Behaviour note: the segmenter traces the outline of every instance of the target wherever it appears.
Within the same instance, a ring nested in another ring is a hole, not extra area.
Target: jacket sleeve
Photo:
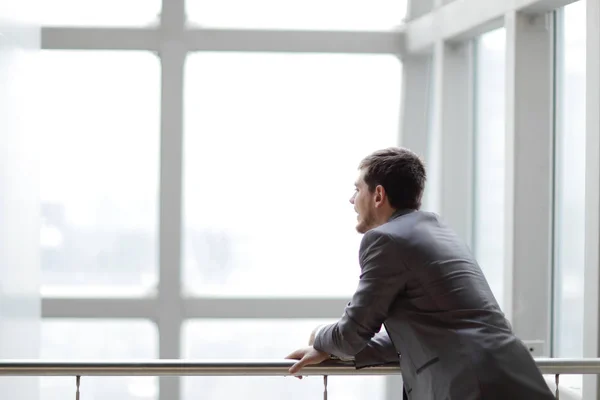
[[[358,354],[357,353],[354,359],[356,368],[361,368],[399,362],[399,355],[390,338],[386,331],[384,330],[376,334]]]
[[[372,229],[364,235],[361,243],[359,255],[361,270],[360,280],[356,291],[344,311],[342,318],[336,323],[323,327],[315,337],[314,348],[341,358],[347,358],[354,357],[362,351],[372,351],[376,348],[382,349],[381,338],[376,338],[372,344],[371,341],[387,318],[390,307],[398,296],[404,290],[406,270],[399,256],[399,245],[388,235]],[[387,350],[385,351],[386,357],[391,357],[390,347],[386,346]]]

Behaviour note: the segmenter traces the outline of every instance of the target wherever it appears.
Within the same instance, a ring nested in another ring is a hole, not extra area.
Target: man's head
[[[419,157],[408,149],[393,147],[377,151],[364,158],[359,165],[359,177],[355,184],[356,189],[350,201],[354,206],[358,221],[356,228],[359,233],[364,233],[388,221],[391,216],[396,210],[405,209],[420,209],[426,178],[425,166]]]

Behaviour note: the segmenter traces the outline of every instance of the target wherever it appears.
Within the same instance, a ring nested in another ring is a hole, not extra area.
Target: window
[[[282,359],[290,353],[306,344],[311,331],[318,325],[335,321],[321,320],[293,320],[280,319],[276,320],[193,320],[186,323],[183,328],[183,357],[197,359]],[[288,377],[184,377],[183,382],[183,400],[195,400],[200,392],[204,398],[215,399],[293,399],[322,398],[323,386],[323,378],[315,376],[299,380]],[[331,399],[359,400],[364,399],[383,400],[385,396],[385,377],[380,376],[366,377],[343,377],[333,376],[328,379],[328,392]]]
[[[505,62],[506,34],[504,28],[483,34],[476,42],[475,88],[474,179],[474,209],[473,250],[499,304],[503,307],[504,269],[504,238],[505,148]]]
[[[158,337],[156,328],[151,322],[142,320],[128,320],[120,321],[99,319],[91,321],[68,319],[58,319],[56,320],[43,320],[42,325],[41,358],[57,360],[102,360],[151,359],[158,357]],[[154,377],[131,376],[111,377],[81,377],[81,398],[91,398],[121,400],[151,400],[158,399],[158,379]],[[42,377],[40,381],[40,400],[66,399],[74,397],[75,389],[75,377]]]
[[[157,237],[159,146],[159,64],[156,56],[143,52],[62,51],[41,51],[39,63],[42,67],[40,117],[35,128],[40,132],[41,144],[41,262],[43,295],[130,295],[143,293],[157,283]]]
[[[298,29],[385,30],[401,25],[406,12],[406,0],[311,0],[307,1],[293,0],[187,0],[187,13],[191,22],[207,27],[244,28],[285,29]]]
[[[35,3],[39,7],[38,14],[42,25],[52,26],[143,26],[157,22],[159,17],[161,5],[161,0],[97,0],[93,1],[71,0],[48,0]]]
[[[586,100],[586,1],[578,1],[557,12],[558,29],[556,58],[557,72],[556,90],[555,203],[555,251],[554,356],[572,358],[583,357],[583,312],[585,217],[585,208]],[[561,378],[562,384],[580,391],[583,377],[566,375]]]
[[[442,155],[441,140],[441,133],[435,126],[435,122],[438,117],[437,113],[441,112],[437,108],[435,102],[435,91],[436,87],[435,72],[435,61],[432,57],[431,64],[431,69],[429,75],[429,84],[427,88],[428,98],[428,104],[427,108],[428,112],[427,143],[427,153],[425,157],[427,176],[427,181],[423,197],[423,209],[435,213],[440,213],[441,191],[441,159]]]
[[[357,253],[361,236],[355,232],[356,215],[350,202],[359,161],[374,149],[397,145],[401,76],[401,65],[395,56],[354,55],[202,53],[190,55],[186,65],[184,184],[184,287],[193,294],[220,296],[343,296],[353,294],[359,274]]]

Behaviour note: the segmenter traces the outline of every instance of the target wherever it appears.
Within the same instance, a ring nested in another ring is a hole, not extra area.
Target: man
[[[510,325],[501,311],[480,268],[467,247],[435,214],[419,211],[426,178],[424,164],[413,152],[402,148],[389,148],[372,153],[360,163],[356,190],[350,200],[358,215],[357,231],[364,234],[359,253],[361,272],[357,290],[337,323],[316,328],[307,347],[294,352],[286,358],[298,360],[289,370],[295,376],[306,365],[317,364],[333,356],[353,359],[357,368],[399,361],[403,377],[405,398],[420,400],[548,400],[554,398],[526,347],[513,333]]]

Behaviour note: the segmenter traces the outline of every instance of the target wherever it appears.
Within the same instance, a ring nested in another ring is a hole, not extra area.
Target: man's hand
[[[289,370],[290,374],[294,375],[298,372],[304,367],[308,365],[313,365],[318,364],[324,361],[329,359],[329,355],[327,353],[319,351],[315,349],[311,346],[302,348],[295,351],[285,358],[288,359],[298,360]]]

